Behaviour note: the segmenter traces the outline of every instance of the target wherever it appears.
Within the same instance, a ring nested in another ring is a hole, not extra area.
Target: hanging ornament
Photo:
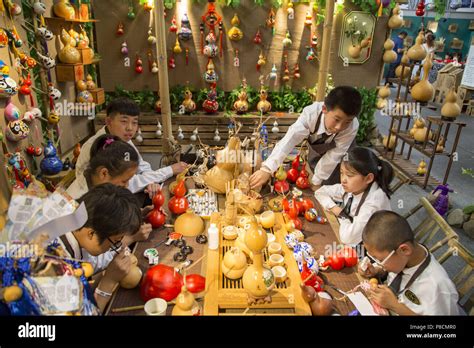
[[[233,19],[232,17],[231,23],[232,27],[231,28],[228,32],[228,36],[230,40],[234,41],[238,41],[242,39],[243,37],[243,33],[241,29],[239,27],[240,21],[237,15],[238,14],[234,14]]]
[[[288,19],[294,19],[294,8],[293,8],[294,6],[292,2],[290,0],[287,5],[287,13]]]
[[[12,98],[8,98],[7,101],[4,111],[4,117],[5,117],[7,121],[15,121],[20,119],[20,111],[14,104],[11,99]]]
[[[198,129],[199,128],[195,128],[193,131],[193,133],[190,137],[190,139],[192,142],[196,142],[197,141]]]
[[[285,48],[289,48],[292,44],[291,36],[289,31],[288,29],[285,37],[282,42],[283,42],[283,47]]]
[[[36,35],[45,40],[46,41],[50,41],[54,38],[54,34],[49,30],[45,27],[39,27],[36,32]]]
[[[136,139],[135,137],[136,142],[141,143],[143,142],[143,138],[141,130],[141,128],[139,128],[137,134]]]
[[[178,37],[176,37],[175,45],[173,49],[173,53],[178,54],[180,54],[182,51],[182,49],[179,42]]]
[[[49,124],[54,125],[58,124],[60,120],[60,116],[56,113],[53,111],[51,111],[48,116],[47,120]]]
[[[161,137],[162,135],[162,126],[160,122],[158,121],[157,127],[156,134],[157,137]],[[161,109],[160,107],[160,111],[161,113]]]
[[[312,10],[308,10],[306,13],[305,22],[304,22],[306,26],[311,26],[312,24],[313,17],[312,14]]]
[[[134,9],[133,2],[131,1],[129,1],[129,5],[128,9],[127,18],[131,20],[135,19],[136,15]]]
[[[254,43],[258,45],[262,44],[262,39],[261,35],[260,28],[258,28],[253,40]]]
[[[215,5],[213,1],[209,1],[208,4],[206,13],[202,17],[202,22],[200,26],[201,38],[201,50],[205,55],[204,50],[205,49],[204,44],[205,26],[207,26],[209,30],[209,34],[213,33],[214,39],[214,45],[216,41],[215,34],[216,26],[218,27],[221,52],[222,55],[222,50],[223,28],[222,17],[217,13],[215,9]],[[213,52],[213,49],[208,48],[208,52],[207,56],[210,57],[209,53]],[[209,46],[208,38],[213,39],[209,35],[205,38]],[[217,48],[214,57],[218,52]]]
[[[17,142],[24,139],[28,136],[30,130],[27,124],[22,120],[14,120],[16,121],[12,121],[8,122],[7,127],[5,131],[5,135],[7,139],[13,142]]]
[[[25,161],[21,156],[21,154],[19,151],[15,153],[6,153],[5,155],[7,168],[7,172],[11,181],[13,188],[18,188],[22,189],[28,186],[31,182],[32,178]],[[10,281],[5,279],[10,278],[4,270],[3,275],[3,300],[12,304],[23,296],[22,289],[17,286],[5,286],[10,285]],[[13,298],[7,298],[7,289],[17,288],[19,290],[19,294]],[[10,271],[10,277],[12,274]],[[17,262],[20,263],[19,259]]]
[[[41,62],[44,68],[49,70],[55,67],[56,65],[56,61],[52,58],[46,55],[43,55],[38,52],[37,53],[38,56],[41,60]]]
[[[317,57],[315,52],[312,47],[310,47],[308,52],[305,58],[307,62],[308,61],[312,61],[316,60]]]
[[[173,17],[171,21],[171,24],[169,30],[172,33],[176,33],[178,30],[178,28],[176,20],[176,15],[173,15]]]
[[[416,16],[420,16],[418,17],[424,16],[425,12],[425,2],[424,0],[420,0],[418,3],[416,12]]]
[[[151,71],[153,74],[157,74],[159,71],[158,65],[156,61],[155,60],[152,64],[152,68]]]
[[[48,175],[53,175],[57,174],[61,171],[63,167],[63,163],[57,155],[57,151],[51,140],[48,140],[47,144],[44,148],[44,157],[40,163],[40,168],[43,174]]]
[[[143,1],[143,7],[145,11],[151,12],[154,8],[154,1],[152,0],[147,0]]]
[[[216,38],[215,34],[212,30],[206,37],[206,45],[205,45],[203,50],[203,54],[210,58],[213,58],[217,56],[219,52],[219,49],[216,43]]]
[[[121,54],[125,56],[128,56],[129,50],[128,51],[128,46],[126,42],[123,42],[121,46]]]
[[[177,137],[179,140],[183,140],[184,139],[184,135],[182,130],[180,126],[179,125]]]
[[[153,64],[154,60],[153,56],[153,52],[150,50],[148,50],[147,54],[148,62],[148,66],[149,72],[152,72]]]
[[[282,78],[283,82],[288,82],[290,79],[290,74],[288,62],[288,57],[286,53],[284,57],[285,60],[284,65],[284,69],[283,76]]]
[[[35,1],[34,6],[33,4],[33,9],[36,14],[40,16],[43,15],[46,11],[46,5],[40,1]]]
[[[269,79],[274,80],[276,80],[277,76],[277,68],[275,64],[273,64],[271,71],[269,75]]]
[[[169,69],[173,69],[176,68],[175,60],[174,56],[172,56],[169,58],[168,65]]]
[[[117,27],[116,34],[118,36],[120,36],[124,35],[125,31],[124,30],[124,26],[122,22],[119,22]]]
[[[219,136],[219,131],[216,127],[215,133],[215,137],[214,135],[213,139],[215,142],[219,142],[221,139],[220,134]]]
[[[155,112],[160,114],[161,112],[161,100],[159,99],[155,102],[154,106]],[[158,122],[157,129],[158,127],[161,131],[161,125],[159,121]]]
[[[48,86],[48,91],[50,98],[55,101],[59,100],[61,98],[62,94],[59,90],[60,89],[55,88],[53,84],[51,83],[49,83]]]
[[[188,20],[188,15],[185,13],[182,18],[181,21],[181,27],[179,31],[178,35],[180,39],[185,41],[189,40],[192,36],[192,32],[189,19]]]
[[[211,114],[216,113],[218,110],[219,105],[218,104],[217,100],[216,83],[212,83],[208,92],[206,100],[203,102],[202,106],[206,113]]]
[[[275,122],[273,124],[272,133],[276,134],[279,133],[279,129],[278,125],[279,126],[277,121],[275,119]]]
[[[152,45],[156,43],[156,37],[153,35],[153,31],[151,27],[150,27],[148,31],[148,36],[147,40],[150,45]]]
[[[295,79],[299,79],[301,77],[299,65],[298,63],[295,63],[293,74],[293,78]]]
[[[204,80],[208,83],[214,83],[218,81],[218,76],[215,70],[213,62],[211,58],[209,58],[207,66],[206,71],[204,74]]]
[[[189,54],[190,56],[189,48],[186,47],[185,52],[185,59],[186,65],[189,65]]]
[[[271,29],[272,29],[272,35],[274,35],[275,29],[276,16],[274,11],[273,6],[270,11],[266,20],[266,26]]]
[[[8,46],[9,40],[8,36],[5,30],[1,28],[0,29],[0,48],[3,48]]]
[[[141,58],[139,54],[137,54],[135,62],[135,71],[137,74],[141,74],[143,71],[143,63]]]
[[[315,31],[314,33],[313,31],[313,33],[311,37],[310,47],[311,47],[315,49],[317,48],[318,42],[318,38]]]
[[[258,58],[257,67],[256,65],[257,71],[260,71],[261,67],[266,64],[266,59],[263,54],[263,51],[261,50]]]

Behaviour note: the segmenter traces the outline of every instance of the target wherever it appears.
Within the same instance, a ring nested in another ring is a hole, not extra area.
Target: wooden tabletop
[[[299,218],[304,222],[303,227],[303,231],[306,237],[305,241],[311,244],[319,255],[324,254],[327,248],[339,244],[339,240],[338,235],[339,225],[336,217],[330,213],[324,212],[330,223],[323,225],[307,221],[302,217]],[[137,243],[134,252],[138,259],[138,265],[144,273],[150,266],[147,259],[143,256],[143,252],[147,249],[156,247],[159,253],[160,259],[160,263],[175,267],[180,263],[173,260],[173,255],[180,250],[173,246],[167,246],[163,243],[157,247],[155,246],[167,238],[167,233],[173,230],[170,228],[162,228],[153,230],[148,240],[144,242]],[[106,312],[106,315],[146,315],[142,308],[117,313],[113,311],[120,308],[138,306],[143,306],[144,302],[140,297],[139,285],[136,289],[126,289],[120,288],[115,292]],[[340,271],[325,271],[318,274],[326,284],[337,288],[344,291],[351,290],[360,283],[360,281],[355,268],[346,268]],[[355,308],[351,302],[347,300],[337,300],[344,296],[329,286],[325,290],[333,296],[337,312],[342,315],[346,315]],[[207,244],[201,245],[196,242],[194,238],[184,237],[188,245],[194,247],[194,253],[188,256],[189,259],[196,261],[209,250]],[[192,269],[189,273],[197,273],[205,276],[206,264],[206,258]],[[322,214],[323,210],[314,198],[313,193],[309,190],[304,192],[304,196],[311,197],[316,204],[317,211]],[[167,315],[171,314],[173,306],[171,303],[168,307]],[[219,198],[219,208],[223,207],[223,196]],[[164,192],[167,199],[169,195],[166,184]],[[207,231],[208,221],[206,221],[206,229]]]

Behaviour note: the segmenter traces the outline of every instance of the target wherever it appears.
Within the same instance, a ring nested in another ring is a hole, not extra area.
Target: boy
[[[425,247],[415,241],[413,232],[407,221],[395,212],[382,210],[373,214],[364,229],[362,238],[368,257],[375,261],[377,267],[369,264],[367,270],[363,272],[359,265],[359,273],[366,277],[374,277],[383,275],[384,270],[388,272],[387,285],[379,285],[374,289],[370,291],[369,297],[381,306],[398,315],[459,315],[458,294],[454,285],[445,270]]]
[[[83,174],[90,160],[90,150],[92,145],[97,138],[104,134],[110,134],[118,137],[132,146],[138,151],[132,141],[138,129],[138,119],[140,112],[138,105],[128,98],[117,98],[108,105],[107,110],[106,125],[102,128],[92,137],[85,142],[81,149],[76,165],[76,180],[85,180]],[[153,170],[148,162],[144,161],[139,154],[139,161],[138,172],[130,179],[128,187],[132,193],[136,193],[145,189],[149,194],[151,199],[157,191],[157,183],[162,183],[174,175],[181,173],[188,166],[183,162],[178,163],[157,170]]]
[[[309,144],[309,154],[308,163],[314,174],[311,181],[313,191],[323,184],[334,184],[339,182],[339,172],[336,168],[344,155],[355,140],[359,125],[357,117],[361,109],[361,96],[355,88],[348,86],[340,86],[335,88],[328,94],[323,102],[316,102],[304,108],[302,113],[292,126],[288,130],[287,134],[279,141],[266,161],[262,163],[262,167],[251,176],[250,185],[254,189],[266,183],[292,150],[306,138]]]
[[[66,257],[91,263],[96,273],[105,269],[105,273],[95,291],[95,296],[98,307],[102,311],[110,298],[115,287],[126,274],[130,271],[131,259],[125,252],[126,248],[122,248],[122,239],[127,235],[133,235],[139,230],[142,220],[142,214],[134,195],[127,189],[111,184],[103,184],[93,188],[79,199],[78,202],[84,202],[87,210],[88,219],[85,225],[78,230],[69,232],[55,240],[52,245],[61,247]]]

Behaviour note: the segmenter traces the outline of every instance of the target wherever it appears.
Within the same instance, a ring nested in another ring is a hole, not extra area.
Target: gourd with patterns
[[[185,92],[185,98],[181,105],[184,107],[184,111],[187,113],[191,113],[192,112],[196,109],[196,104],[192,99],[192,92],[188,89],[186,89]]]
[[[267,90],[262,86],[260,90],[260,100],[257,105],[257,110],[264,114],[268,113],[271,109],[272,106],[270,102],[267,100],[268,94]]]
[[[417,83],[412,87],[411,94],[414,100],[422,102],[427,102],[433,98],[434,93],[434,89],[428,79],[429,72],[432,66],[431,55],[425,59],[425,61],[423,65],[424,73],[423,77],[421,81]]]

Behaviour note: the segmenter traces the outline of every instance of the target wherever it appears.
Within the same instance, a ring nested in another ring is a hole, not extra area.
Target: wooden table
[[[329,213],[325,215],[328,219],[329,223],[325,225],[307,222],[302,216],[300,219],[304,220],[303,231],[306,236],[305,241],[312,245],[318,254],[324,254],[327,247],[335,247],[339,242],[338,234],[339,226],[337,218]],[[120,288],[116,291],[106,312],[106,315],[145,315],[144,309],[138,309],[124,312],[114,313],[114,309],[127,307],[144,305],[139,293],[139,287],[129,290]],[[344,291],[351,290],[361,282],[354,268],[346,268],[340,271],[330,271],[320,272],[319,274],[326,284],[330,285]],[[139,243],[135,246],[134,252],[138,259],[138,264],[144,273],[149,267],[148,262],[143,255],[144,250],[154,247],[160,242],[166,239],[167,233],[173,230],[169,228],[161,228],[153,231],[147,241]],[[180,250],[175,247],[162,244],[157,247],[160,255],[160,263],[175,267],[180,263],[173,260],[173,255]],[[199,259],[205,252],[210,258],[215,251],[209,250],[207,244],[201,245],[197,243],[194,238],[189,238],[185,237],[186,242],[194,248],[194,253],[187,257],[194,261]],[[335,303],[336,310],[342,315],[346,315],[355,308],[351,302],[347,300],[336,300]],[[198,273],[204,276],[206,275],[207,260],[204,258],[200,265],[196,265],[189,273]],[[325,290],[335,298],[341,298],[344,296],[329,286]],[[311,191],[307,190],[304,195],[313,199],[320,214],[324,211],[314,198]],[[219,196],[219,207],[224,208],[224,196]],[[167,315],[170,315],[173,307],[172,303],[168,307]],[[164,191],[167,198],[169,196],[166,185]],[[206,307],[203,303],[204,311],[206,315]],[[209,223],[209,221],[206,221],[206,230]],[[296,267],[296,262],[292,266]]]

